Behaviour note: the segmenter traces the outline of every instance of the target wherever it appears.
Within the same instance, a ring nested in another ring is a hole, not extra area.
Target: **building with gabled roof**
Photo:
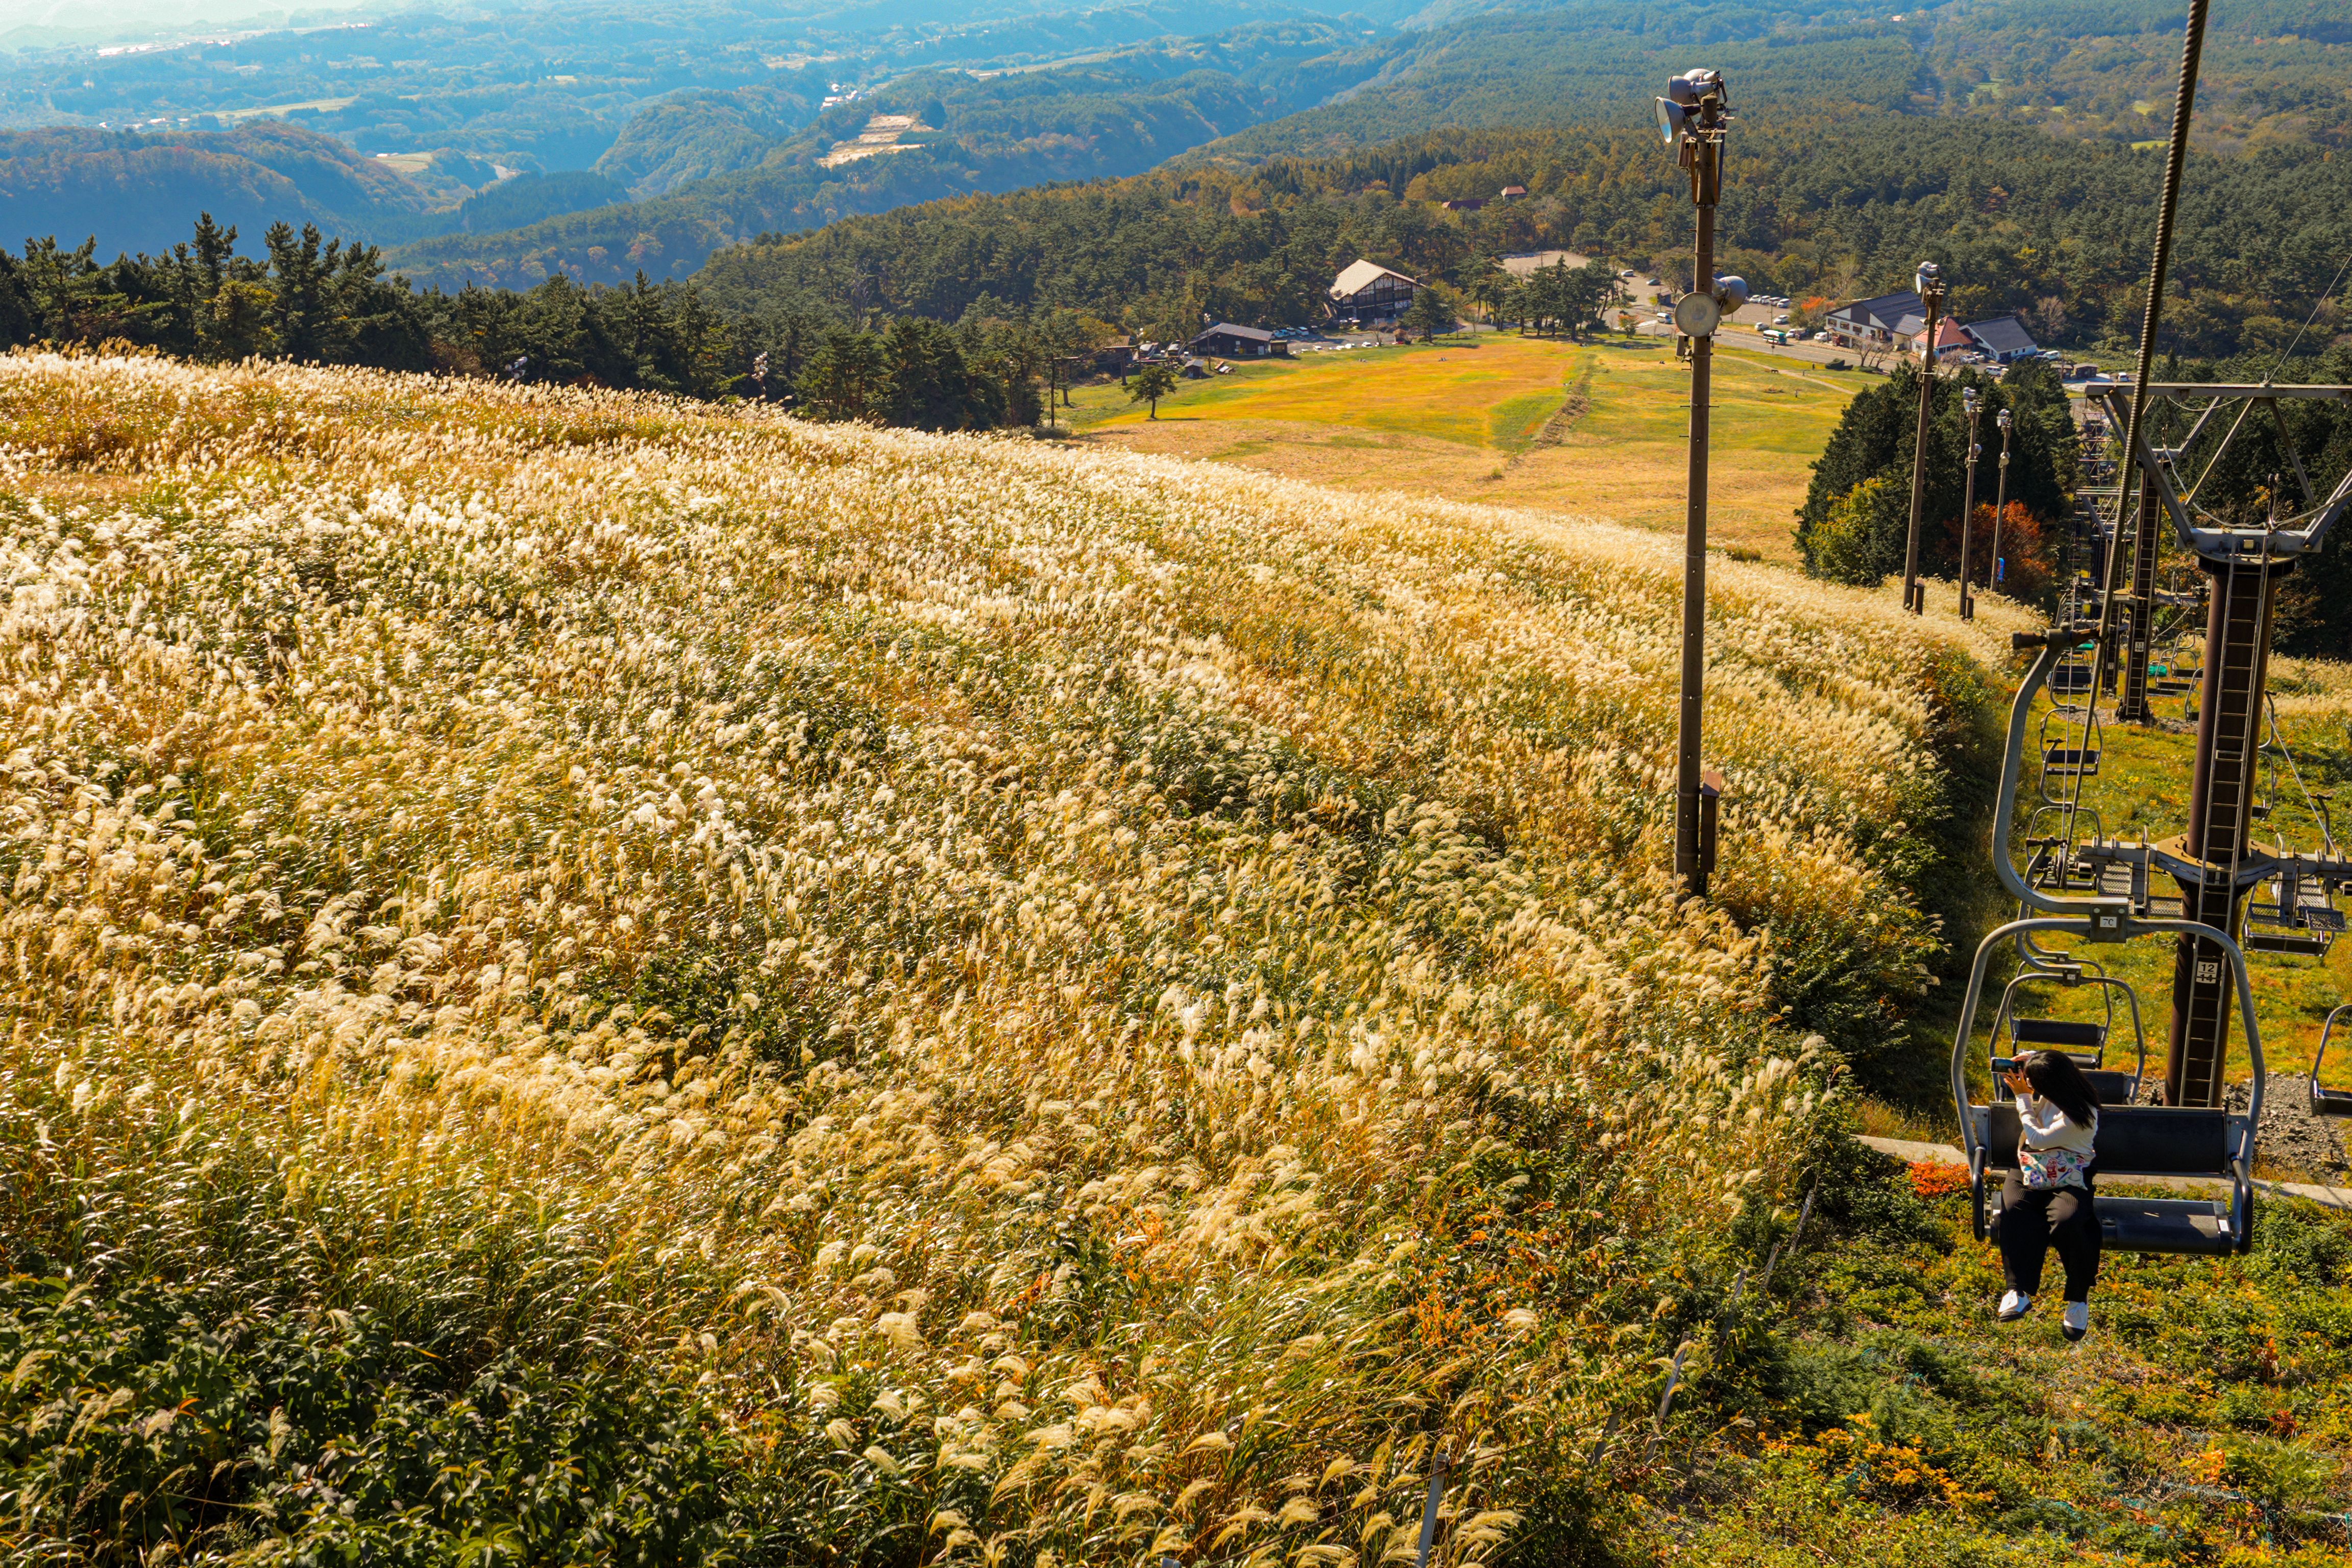
[[[1360,324],[1392,321],[1405,312],[1419,287],[1415,279],[1360,258],[1343,270],[1328,290],[1334,317]]]
[[[2020,319],[2012,314],[1969,324],[1964,330],[1976,347],[1998,363],[2005,364],[2039,354],[2040,347]]]
[[[1938,356],[1958,351],[1971,351],[1977,346],[1966,330],[1947,315],[1939,319],[1936,347]],[[1897,335],[1908,350],[1919,351],[1927,324],[1923,317],[1912,316],[1897,325]]]
[[[1879,297],[1858,300],[1833,309],[1827,317],[1826,329],[1834,343],[1848,348],[1893,347],[1899,337],[1916,335],[1925,326],[1925,303],[1915,290],[1906,289]]]
[[[1209,327],[1192,340],[1190,349],[1195,355],[1218,355],[1229,358],[1265,357],[1286,353],[1287,345],[1278,342],[1270,331],[1227,322],[1220,322]]]

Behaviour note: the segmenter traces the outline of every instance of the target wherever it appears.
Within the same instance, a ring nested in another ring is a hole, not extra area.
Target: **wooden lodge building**
[[[1334,318],[1360,325],[1393,323],[1409,307],[1419,286],[1415,279],[1360,258],[1342,271],[1328,291]]]
[[[1190,352],[1196,356],[1217,356],[1234,359],[1287,356],[1287,344],[1276,339],[1270,331],[1227,322],[1220,322],[1207,328],[1190,342]]]

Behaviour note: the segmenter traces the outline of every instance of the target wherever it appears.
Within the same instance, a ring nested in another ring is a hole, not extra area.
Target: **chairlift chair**
[[[2248,928],[2242,943],[2247,950],[2322,957],[2328,952],[2336,937],[2346,930],[2346,916],[2334,906],[2326,885],[2317,879],[2283,875],[2272,882],[2273,902],[2248,904],[2246,915]]]
[[[2101,752],[2100,725],[2095,710],[2083,710],[2063,706],[2053,706],[2042,716],[2038,749],[2042,762],[2039,784],[2042,802],[2049,805],[2072,805],[2081,794],[2081,780],[2098,775]],[[2058,728],[2054,740],[2052,731],[2053,721]]]
[[[2352,1012],[2352,1003],[2333,1008],[2325,1020],[2322,1036],[2313,1059],[2308,1077],[2308,1106],[2312,1115],[2326,1117],[2352,1117],[2352,1089],[2326,1088],[2322,1082],[2322,1068],[2336,1021],[2348,1012]]]
[[[2137,993],[2127,983],[2108,975],[2095,963],[2084,959],[2058,971],[2035,965],[2021,970],[2006,986],[1993,1023],[1990,1045],[1996,1101],[2007,1098],[2002,1078],[2031,1047],[2060,1050],[2082,1068],[2103,1107],[2136,1102],[2146,1073],[2147,1040]],[[2021,987],[2053,979],[2064,985],[2094,985],[2102,991],[2106,1016],[2097,1021],[2022,1016],[2016,1010]],[[2105,1067],[2105,1056],[2115,1022],[2116,999],[2119,992],[2126,1004],[2134,1030],[2135,1067],[2128,1072]],[[2011,1047],[2005,1054],[2000,1050],[2004,1029]]]
[[[2228,1180],[2231,1190],[2222,1197],[2143,1197],[2100,1191],[2095,1207],[2105,1246],[2125,1251],[2212,1256],[2243,1251],[2250,1244],[2253,1205],[2252,1163],[2262,1099],[2263,1057],[2242,954],[2232,947],[2227,955],[2238,988],[2254,1078],[2249,1110],[2135,1105],[2123,1096],[2108,1104],[2108,1087],[2136,1086],[2139,1073],[2092,1079],[2102,1100],[2095,1145],[2095,1169],[2101,1181],[2143,1176],[2197,1176]],[[2016,1103],[2004,1096],[1979,1105],[1969,1099],[1961,1060],[1970,1037],[1987,963],[1997,944],[2032,930],[2080,931],[2084,921],[2045,917],[2011,922],[1992,933],[1979,950],[1964,999],[1953,1064],[1954,1087],[1969,1158],[1974,1228],[1979,1239],[1993,1236],[2000,1221],[2002,1175],[2017,1168],[2021,1127]],[[2039,1037],[2079,1060],[2077,1042],[2105,1049],[2101,1025],[2017,1018],[2009,1028],[2012,1045]],[[2181,930],[2189,921],[2148,922],[2158,929]],[[2019,982],[2012,981],[2003,1001],[2008,1005]],[[2352,1114],[2352,1094],[2346,1094],[2347,1114]],[[2138,1068],[2145,1069],[2144,1036]]]
[[[2076,846],[2086,837],[2093,842],[2105,838],[2103,818],[2096,808],[2068,798],[2038,804],[2029,819],[2024,842],[2032,848],[2025,879],[2036,888],[2063,892],[2095,889],[2095,871],[2086,869],[2076,852]]]

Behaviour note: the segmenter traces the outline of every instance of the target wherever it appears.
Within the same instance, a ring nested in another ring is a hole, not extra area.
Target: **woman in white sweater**
[[[2001,1321],[2014,1321],[2028,1314],[2040,1287],[2047,1250],[2058,1250],[2066,1282],[2063,1330],[2068,1341],[2079,1341],[2089,1331],[2088,1292],[2096,1277],[2102,1241],[2093,1184],[2098,1100],[2091,1085],[2073,1058],[2059,1051],[2040,1051],[2024,1058],[2004,1079],[2016,1099],[2020,1124],[2019,1169],[2006,1175],[1997,1234],[2008,1288],[1997,1313]]]

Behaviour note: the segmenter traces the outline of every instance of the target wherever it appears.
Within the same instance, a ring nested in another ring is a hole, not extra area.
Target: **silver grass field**
[[[1294,486],[1234,470],[1014,442],[817,426],[747,410],[341,371],[21,353],[0,361],[0,1102],[14,1215],[83,1282],[235,1276],[330,1337],[367,1313],[677,1390],[736,1489],[740,1556],[796,1562],[1369,1563],[1411,1561],[1433,1453],[1455,1458],[1439,1555],[1451,1563],[1538,1558],[1566,1515],[1633,1507],[1667,1360],[1686,1344],[1676,1422],[1700,1423],[1756,1226],[1784,1232],[1852,1091],[1785,989],[1801,959],[1896,1000],[1920,991],[1942,939],[1921,903],[1918,823],[1953,811],[1937,764],[2015,618],[1992,602],[1973,631],[1755,565],[1715,564],[1708,756],[1728,777],[1717,906],[1678,905],[1665,879],[1680,560],[1675,542],[1604,525]],[[194,1505],[140,1516],[173,1553],[297,1557],[336,1505],[221,1525]],[[151,1447],[187,1418],[32,1367],[11,1397]],[[7,1500],[14,1548],[92,1540],[89,1479]],[[276,1444],[177,1475],[178,1497],[267,1479]]]

